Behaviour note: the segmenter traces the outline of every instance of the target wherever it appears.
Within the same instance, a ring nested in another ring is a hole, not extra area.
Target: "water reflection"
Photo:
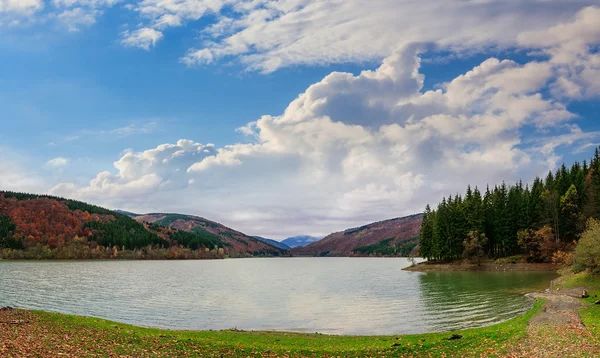
[[[452,329],[462,329],[497,323],[509,319],[525,312],[532,307],[533,302],[524,300],[523,293],[532,290],[541,289],[557,276],[553,273],[541,272],[439,272],[437,273],[426,273],[419,276],[421,291],[421,300],[425,307],[423,317],[429,331],[436,331]]]
[[[100,317],[139,325],[178,329],[226,329],[234,327],[250,330],[280,330],[337,334],[400,334],[447,330],[488,324],[504,320],[528,309],[532,303],[514,290],[548,283],[552,275],[536,273],[418,273],[401,271],[409,262],[403,259],[310,258],[246,259],[211,261],[153,261],[21,262],[0,261],[0,304]]]

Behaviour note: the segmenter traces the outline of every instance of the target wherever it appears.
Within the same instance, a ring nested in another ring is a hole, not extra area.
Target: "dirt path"
[[[544,308],[530,320],[526,336],[517,347],[512,350],[508,357],[538,357],[542,358],[567,357],[600,357],[600,344],[586,328],[581,320],[578,311],[582,308],[584,303],[576,297],[582,293],[583,289],[574,289],[567,291],[559,291],[529,294],[530,297],[546,300]]]

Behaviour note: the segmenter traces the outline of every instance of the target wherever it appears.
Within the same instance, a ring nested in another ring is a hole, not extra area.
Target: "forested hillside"
[[[286,249],[279,248],[270,243],[249,236],[218,223],[201,217],[181,214],[163,213],[153,213],[135,216],[135,221],[156,225],[160,225],[192,234],[199,237],[224,245],[229,254],[235,256],[251,255],[254,256],[280,256],[286,254]]]
[[[320,240],[304,247],[296,247],[291,250],[292,254],[302,256],[408,256],[418,243],[419,230],[421,226],[422,218],[421,214],[381,221],[331,234]]]
[[[531,185],[520,183],[513,186],[502,185],[487,189],[482,193],[476,186],[473,190],[469,185],[464,196],[459,195],[444,198],[434,211],[428,205],[425,210],[421,231],[421,256],[437,260],[450,260],[462,258],[490,257],[494,258],[526,253],[530,261],[560,261],[565,252],[571,251],[584,230],[589,218],[600,218],[600,151],[596,150],[594,158],[590,161],[576,162],[568,169],[564,164],[555,172],[550,171],[545,179],[536,178]]]
[[[0,258],[17,259],[84,259],[93,258],[100,259],[111,258],[150,259],[223,258],[229,256],[237,257],[273,254],[268,250],[243,251],[212,233],[202,230],[195,232],[188,232],[156,223],[152,224],[139,222],[127,215],[82,202],[49,196],[0,191]]]

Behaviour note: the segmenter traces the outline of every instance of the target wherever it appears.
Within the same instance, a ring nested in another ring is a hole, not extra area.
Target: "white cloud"
[[[69,162],[70,161],[66,158],[62,157],[56,157],[46,162],[46,166],[52,168],[56,168],[66,166]]]
[[[44,5],[42,0],[0,0],[0,13],[10,13],[27,15],[43,9]]]
[[[206,38],[195,48],[189,50],[182,60],[187,65],[212,63],[218,59],[228,57],[237,58],[250,69],[271,72],[286,66],[368,61],[385,58],[398,48],[412,42],[426,42],[455,51],[471,51],[487,47],[510,47],[517,44],[516,38],[521,32],[542,30],[554,24],[566,14],[574,14],[586,4],[598,4],[594,1],[560,2],[531,0],[516,2],[498,0],[478,1],[451,0],[439,2],[421,2],[394,0],[374,0],[367,3],[356,0],[334,1],[286,0],[279,1],[257,0],[251,2],[237,1],[182,0],[162,1],[143,1],[137,11],[151,13],[150,27],[155,18],[166,13],[175,14],[183,19],[196,20],[208,12],[213,13],[222,8],[231,9],[226,15],[222,11],[218,22],[204,31]]]
[[[571,55],[554,56],[556,61],[570,61],[573,48],[597,37],[597,7],[579,13],[577,25],[566,24],[551,28],[558,22],[575,14],[587,5],[598,5],[597,0],[557,1],[523,0],[519,1],[490,0],[482,1],[453,0],[417,3],[411,0],[373,0],[366,3],[360,0],[328,1],[306,0],[138,0],[131,2],[117,0],[0,0],[0,14],[13,14],[0,17],[0,23],[13,25],[51,19],[64,23],[71,32],[95,23],[107,8],[122,4],[121,9],[132,12],[138,17],[129,24],[135,28],[121,33],[121,45],[148,50],[168,35],[169,28],[185,26],[191,22],[198,22],[201,28],[197,44],[180,55],[180,61],[188,66],[214,64],[224,60],[237,61],[250,70],[271,72],[283,67],[298,65],[318,65],[347,62],[379,61],[390,56],[397,49],[414,42],[433,44],[437,49],[450,50],[453,57],[462,53],[473,53],[486,48],[510,48],[515,46],[552,47],[570,48]],[[557,80],[555,92],[571,96],[587,97],[590,93],[581,93],[580,81],[596,77],[596,58],[589,58],[585,69],[577,70],[578,66]],[[571,35],[576,32],[582,37],[577,40]]]
[[[188,166],[202,157],[206,156],[205,149],[211,150],[212,148],[187,140],[180,140],[175,144],[164,144],[152,149],[137,153],[132,151],[126,151],[114,165],[118,172],[114,174],[106,171],[100,173],[90,182],[88,187],[77,188],[71,183],[61,184],[52,189],[51,193],[55,194],[102,200],[102,196],[123,197],[137,196],[153,192],[162,189],[166,190],[180,188],[187,185],[188,180],[180,175],[181,171],[185,172]]]
[[[53,5],[56,7],[75,7],[79,6],[99,8],[105,6],[109,7],[119,3],[123,2],[123,0],[52,0]]]
[[[551,138],[545,138],[542,140],[535,141],[537,146],[537,150],[546,156],[549,169],[555,169],[561,157],[556,154],[556,149],[562,146],[571,146],[578,143],[579,145],[575,152],[581,152],[586,149],[597,147],[599,144],[592,144],[591,142],[600,138],[600,131],[588,132],[584,132],[578,125],[572,124],[574,125],[567,125],[568,132]]]
[[[151,28],[142,28],[135,31],[131,32],[127,30],[122,33],[123,40],[120,42],[124,45],[130,47],[137,47],[149,51],[151,47],[156,46],[157,42],[163,38],[163,34],[161,32]]]
[[[576,123],[577,117],[568,110],[563,96],[548,94],[562,78],[577,80],[578,93],[588,93],[595,84],[570,75],[572,64],[561,61],[568,40],[528,45],[531,49],[547,51],[548,59],[521,64],[511,60],[490,58],[434,90],[423,91],[424,76],[420,71],[420,53],[431,49],[430,44],[411,43],[398,47],[374,70],[354,74],[335,71],[307,88],[279,115],[266,115],[238,129],[252,141],[217,147],[184,140],[140,152],[126,151],[114,165],[114,171],[101,172],[87,184],[64,183],[56,186],[51,193],[103,203],[136,211],[173,211],[204,215],[246,232],[279,238],[301,232],[321,234],[377,220],[421,211],[425,204],[436,202],[443,196],[463,191],[467,183],[480,186],[542,175],[560,160],[557,148],[578,150],[600,137],[599,133],[583,131]],[[587,33],[588,8],[566,22],[563,26]],[[583,34],[587,46],[583,51],[585,65],[593,64],[592,47],[600,43],[600,39]],[[166,1],[161,4],[183,5],[183,1]],[[533,142],[522,133],[535,132]],[[569,30],[574,38],[578,38],[578,31]]]
[[[212,52],[208,49],[199,49],[201,50],[190,49],[186,55],[179,60],[189,66],[199,65],[203,65],[212,63],[216,59]]]
[[[83,27],[88,27],[96,23],[98,17],[104,13],[104,10],[124,1],[122,0],[14,0],[0,0],[0,25],[8,24],[15,28],[27,24],[31,25],[35,23],[44,24],[51,20],[63,25],[71,32],[77,32]]]
[[[57,19],[63,23],[68,27],[69,31],[75,32],[79,31],[79,28],[83,26],[92,26],[96,21],[96,17],[102,12],[97,10],[86,9],[78,7],[65,10],[61,13],[57,15]]]
[[[600,94],[600,55],[596,49],[600,40],[600,7],[589,7],[581,10],[572,21],[556,25],[542,31],[524,33],[518,36],[519,45],[535,48],[540,48],[551,57],[550,62],[555,68],[558,74],[556,81],[552,85],[553,94],[558,97],[581,99],[596,97]]]

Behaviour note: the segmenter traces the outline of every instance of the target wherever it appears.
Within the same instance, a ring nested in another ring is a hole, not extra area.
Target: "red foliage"
[[[348,256],[352,255],[354,249],[360,246],[364,246],[376,244],[385,239],[393,238],[391,244],[395,245],[419,236],[422,222],[423,216],[419,214],[406,217],[387,220],[370,224],[357,228],[347,230],[331,234],[321,240],[304,247],[298,247],[291,250],[294,255],[307,256],[314,256],[326,252],[331,256]]]
[[[16,238],[20,238],[26,247],[31,247],[38,244],[47,245],[51,248],[61,247],[71,242],[77,237],[89,237],[92,233],[89,228],[84,228],[85,223],[94,220],[106,221],[114,218],[109,215],[90,214],[79,210],[72,211],[63,203],[53,199],[41,198],[26,200],[18,200],[14,198],[6,198],[0,195],[0,214],[8,215],[16,226],[15,232],[13,234]]]

